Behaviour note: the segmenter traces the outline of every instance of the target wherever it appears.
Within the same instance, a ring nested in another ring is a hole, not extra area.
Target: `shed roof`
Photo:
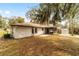
[[[53,27],[53,25],[52,24],[46,25],[37,24],[33,23],[17,23],[15,24],[10,25],[12,26],[16,26],[27,27]]]

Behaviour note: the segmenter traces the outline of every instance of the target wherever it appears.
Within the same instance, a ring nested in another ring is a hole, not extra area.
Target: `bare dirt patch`
[[[15,40],[0,40],[0,55],[3,55],[1,56],[5,55],[20,56],[26,56],[24,55],[29,56],[42,56],[40,55],[49,56],[66,56],[73,55],[78,56],[79,54],[79,39],[77,38],[66,37],[57,35],[48,35],[46,36],[37,36],[29,37],[21,39]]]

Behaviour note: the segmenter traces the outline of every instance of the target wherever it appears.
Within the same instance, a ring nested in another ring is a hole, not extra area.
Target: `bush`
[[[74,28],[73,31],[73,33],[79,35],[79,28]],[[69,28],[69,33],[71,34],[72,29]]]
[[[57,33],[61,34],[61,29],[57,29]]]
[[[4,38],[6,39],[10,39],[14,37],[10,34],[4,34]]]

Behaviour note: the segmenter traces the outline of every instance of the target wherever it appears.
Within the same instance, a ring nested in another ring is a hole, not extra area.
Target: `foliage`
[[[78,7],[79,4],[71,3],[40,3],[40,7],[38,9],[34,9],[30,10],[27,14],[28,14],[30,18],[36,21],[37,20],[41,22],[48,21],[52,13],[53,17],[52,15],[52,21],[61,21],[63,18],[63,20],[66,19],[70,19],[70,17],[73,17],[74,18],[79,9],[79,5]],[[29,14],[29,12],[30,12],[30,13]]]
[[[11,34],[4,34],[4,39],[9,39],[13,38]]]
[[[16,18],[17,23],[24,23],[24,18],[20,17]]]
[[[39,7],[40,6],[38,9],[33,9],[29,11],[31,12],[27,15],[31,15],[29,17],[34,21],[32,22],[43,23],[47,24],[52,23],[55,27],[57,23],[61,21],[66,20],[68,19],[69,23],[69,28],[71,25],[72,31],[72,36],[73,34],[74,20],[73,19],[77,16],[79,12],[78,13],[79,9],[79,4],[77,3],[40,3]],[[33,18],[32,19],[32,17],[33,17]],[[51,19],[51,20],[50,21],[50,19]]]
[[[24,18],[20,17],[12,17],[14,18],[10,18],[9,23],[10,24],[20,23],[24,23],[24,21],[25,23]]]
[[[2,29],[0,29],[0,37],[1,37],[5,34],[7,34],[7,32]]]
[[[0,27],[3,28],[7,27],[7,23],[4,17],[0,16]]]

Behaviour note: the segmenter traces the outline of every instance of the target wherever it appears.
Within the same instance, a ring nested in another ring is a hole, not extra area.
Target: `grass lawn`
[[[62,56],[67,55],[65,56],[76,55],[74,56],[78,55],[79,57],[79,39],[77,38],[68,37],[56,35],[50,35],[46,36],[35,36],[22,39],[17,39],[19,40],[15,39],[17,40],[0,40],[0,55],[4,56],[2,55],[9,56],[7,55],[12,56],[10,55],[14,56],[12,55],[17,56],[19,55],[20,56],[26,56],[24,55],[31,56],[42,56],[40,55],[48,56],[52,56],[50,55],[56,56],[54,55],[58,56]]]

